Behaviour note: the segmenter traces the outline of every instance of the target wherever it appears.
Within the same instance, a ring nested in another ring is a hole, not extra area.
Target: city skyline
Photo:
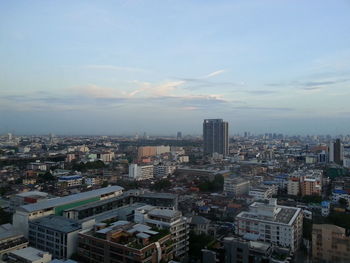
[[[101,2],[79,1],[49,2],[45,1],[21,2],[4,1],[0,3],[0,122],[0,133],[39,134],[128,134],[145,131],[149,134],[176,134],[177,129],[186,134],[201,134],[202,119],[221,118],[229,122],[231,134],[249,131],[256,133],[275,132],[289,135],[300,134],[347,134],[350,129],[350,107],[347,102],[349,95],[350,41],[348,16],[350,5],[347,1],[256,1],[151,1],[105,1]]]

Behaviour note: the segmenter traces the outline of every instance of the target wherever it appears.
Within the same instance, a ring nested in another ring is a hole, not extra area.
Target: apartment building
[[[313,262],[318,263],[318,262],[327,263],[339,262],[342,263],[349,262],[350,256],[350,237],[346,235],[346,229],[334,225],[326,224],[313,224],[312,235],[312,254]]]
[[[183,217],[181,212],[176,210],[166,209],[160,209],[154,206],[146,205],[135,210],[134,219],[135,222],[145,224],[155,228],[166,229],[170,231],[171,235],[171,239],[174,243],[174,248],[175,256],[178,258],[184,257],[188,253],[189,237],[189,225],[186,217]]]
[[[96,225],[91,229],[83,231],[79,233],[78,246],[78,253],[80,257],[84,259],[84,262],[95,263],[122,263],[126,262],[141,263],[150,262],[148,263],[169,262],[173,257],[173,246],[170,233],[166,230],[159,230],[143,224],[137,224],[126,221],[116,221],[109,225],[102,223]]]
[[[83,177],[79,175],[69,175],[65,176],[62,176],[58,178],[58,184],[65,187],[74,187],[81,186],[83,181]]]
[[[129,167],[129,171],[128,178],[134,180],[138,181],[145,180],[153,178],[154,168],[154,166],[152,165],[146,165],[130,164]]]
[[[29,239],[30,245],[41,250],[50,252],[55,258],[62,259],[68,259],[76,250],[77,245],[78,233],[82,228],[81,224],[77,221],[60,216],[52,215],[48,215],[50,216],[40,218],[29,222]]]
[[[291,177],[288,179],[287,190],[288,195],[298,196],[300,192],[300,185],[299,178],[297,177]]]
[[[250,185],[250,181],[242,178],[234,177],[226,176],[228,177],[224,177],[224,184],[223,188],[224,192],[225,193],[229,195],[235,196],[235,197],[244,195],[248,194]]]
[[[249,211],[245,211],[238,214],[236,218],[236,223],[237,227],[236,232],[239,236],[243,236],[249,233],[255,235],[258,240],[270,243],[285,248],[289,248],[293,251],[297,250],[300,246],[302,235],[303,215],[301,209],[297,208],[277,205],[277,199],[270,199],[269,201],[261,202],[255,202],[249,206]]]
[[[275,188],[275,185],[266,186],[264,185],[260,185],[262,186],[255,187],[249,190],[249,196],[252,196],[254,200],[262,200],[272,198],[273,195],[277,193],[277,185]]]

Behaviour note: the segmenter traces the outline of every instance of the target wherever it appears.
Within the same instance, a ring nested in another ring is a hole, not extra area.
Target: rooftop
[[[112,193],[117,191],[121,191],[125,188],[123,188],[119,186],[111,186],[103,188],[71,195],[64,197],[60,197],[51,199],[37,203],[22,206],[17,209],[22,211],[29,212],[32,212],[44,209],[51,208],[58,206],[63,205],[74,202],[85,200],[91,198],[100,196],[105,194]]]
[[[38,249],[32,247],[29,247],[18,250],[12,251],[11,254],[15,255],[21,258],[26,259],[31,262],[33,261],[37,261],[43,258],[45,254],[46,255],[50,255],[49,254],[48,252],[44,252]]]
[[[81,229],[81,225],[76,221],[62,216],[50,215],[49,216],[40,218],[29,222],[32,224],[45,227],[53,230],[61,232],[68,233]]]

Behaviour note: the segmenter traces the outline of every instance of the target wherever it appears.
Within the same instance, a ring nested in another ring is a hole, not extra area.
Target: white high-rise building
[[[153,178],[154,166],[152,165],[146,165],[142,166],[137,164],[130,164],[129,167],[129,173],[128,175],[129,179],[140,181],[141,180],[145,180]]]
[[[255,202],[249,206],[249,211],[245,211],[238,214],[236,218],[236,231],[238,235],[243,236],[247,234],[255,235],[257,239],[266,242],[282,247],[289,248],[293,251],[296,251],[300,246],[302,237],[303,219],[302,209],[298,208],[277,205],[277,199],[271,199],[267,202]]]

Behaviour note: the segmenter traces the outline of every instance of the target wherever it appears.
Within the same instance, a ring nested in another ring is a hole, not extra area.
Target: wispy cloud
[[[223,70],[218,70],[210,73],[203,77],[204,79],[209,78],[220,75],[226,72],[226,70],[222,69]]]
[[[136,72],[145,72],[150,71],[144,69],[133,67],[123,66],[105,65],[84,65],[86,66],[82,66],[87,69],[100,70],[104,70],[119,71]]]

